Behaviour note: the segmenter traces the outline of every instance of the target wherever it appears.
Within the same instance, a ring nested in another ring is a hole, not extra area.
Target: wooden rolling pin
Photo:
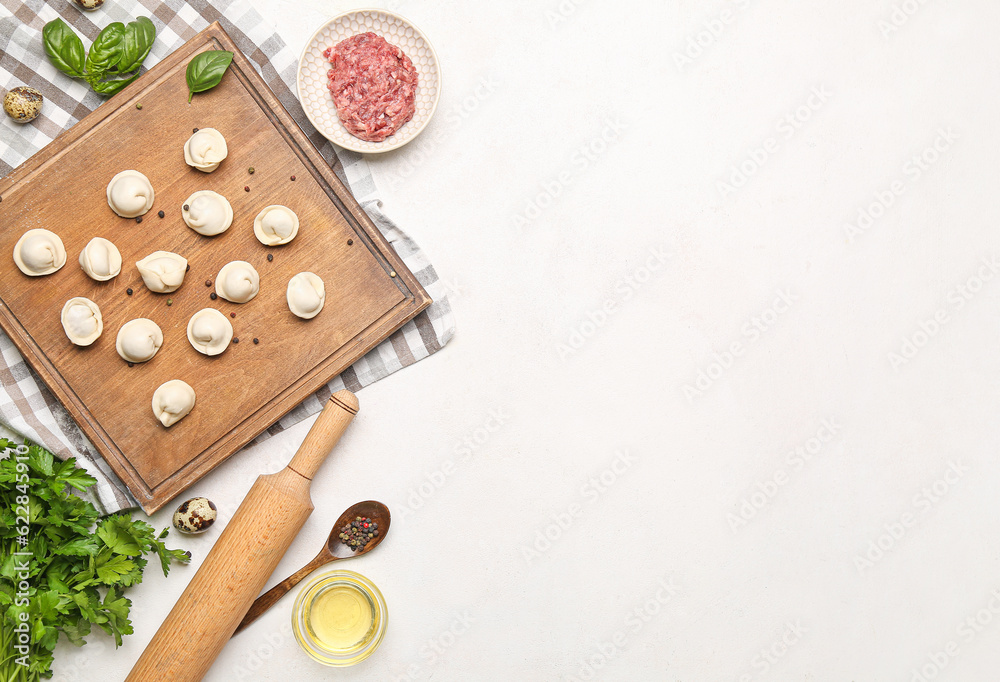
[[[309,491],[311,480],[358,410],[358,400],[350,391],[339,391],[331,397],[289,464],[278,473],[259,476],[213,548],[131,671],[125,682],[195,682],[202,679],[257,597],[313,509]]]

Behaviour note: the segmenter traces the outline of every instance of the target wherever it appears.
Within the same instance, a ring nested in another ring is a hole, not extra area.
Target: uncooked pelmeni
[[[206,355],[212,356],[220,354],[229,346],[234,334],[233,328],[228,318],[218,310],[211,308],[205,308],[194,314],[189,321],[187,328],[187,337],[192,346],[198,351]]]
[[[59,236],[46,229],[36,228],[26,231],[16,243],[13,252],[13,257],[16,264],[23,273],[30,276],[39,276],[51,274],[60,269],[65,263],[67,258],[64,246]]]
[[[75,297],[68,300],[61,311],[61,322],[67,336],[72,343],[79,346],[89,346],[100,336],[103,330],[103,322],[100,310],[96,303],[85,297]]]
[[[119,330],[116,340],[116,350],[123,359],[129,362],[136,363],[146,362],[152,358],[163,344],[163,336],[160,327],[153,321],[147,318],[137,318],[125,323]]]
[[[289,282],[286,291],[286,298],[289,308],[293,314],[304,319],[313,319],[322,309],[325,302],[325,286],[321,278],[312,272],[301,272],[292,277]]]
[[[152,206],[155,198],[153,187],[146,176],[136,170],[126,170],[115,175],[109,183],[107,189],[107,196],[109,205],[113,211],[122,217],[133,218],[144,215]]]
[[[164,251],[157,251],[135,263],[147,288],[151,291],[157,293],[170,293],[181,287],[187,268],[187,263],[186,259],[175,253]]]
[[[213,128],[202,128],[194,132],[184,145],[184,156],[187,164],[197,169],[207,173],[213,172],[228,155],[226,140],[220,132]]]
[[[245,261],[233,261],[223,266],[216,279],[215,286],[217,295],[233,303],[246,303],[255,297],[259,290],[259,275],[253,266]]]
[[[213,236],[223,233],[231,226],[233,218],[233,210],[228,200],[222,195],[210,190],[201,190],[190,195],[183,205],[181,211],[184,222],[194,231],[206,236]]]
[[[174,379],[161,384],[154,392],[152,400],[152,409],[155,416],[164,427],[169,427],[176,423],[189,414],[194,407],[196,398],[194,389],[184,381]]]
[[[261,210],[254,220],[254,232],[257,239],[266,246],[273,246],[287,244],[296,236],[299,228],[299,220],[296,214],[289,208],[281,205],[270,205]]]
[[[87,275],[97,281],[107,281],[120,274],[122,263],[122,257],[116,246],[105,238],[95,237],[87,244],[81,252],[79,259],[80,266]]]

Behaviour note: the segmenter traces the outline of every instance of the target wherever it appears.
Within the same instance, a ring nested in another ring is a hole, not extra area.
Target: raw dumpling
[[[154,200],[154,190],[146,176],[136,170],[127,170],[119,173],[112,178],[107,188],[107,196],[109,205],[115,213],[122,217],[133,218],[143,215],[152,207]]]
[[[170,293],[181,287],[187,268],[187,263],[186,259],[175,253],[164,251],[156,251],[136,263],[138,269],[147,288],[156,293]]]
[[[287,286],[286,298],[290,311],[297,316],[304,319],[313,319],[322,309],[325,302],[325,287],[321,278],[312,272],[301,272],[292,277]]]
[[[147,318],[138,318],[125,323],[119,330],[116,341],[116,349],[120,356],[128,362],[139,363],[148,361],[156,354],[163,342],[162,331],[156,323]]]
[[[206,355],[212,356],[220,354],[227,348],[233,337],[233,328],[228,318],[218,310],[211,308],[206,308],[199,311],[192,316],[187,327],[187,335],[190,343],[198,351]]]
[[[200,234],[207,236],[213,236],[223,233],[231,226],[233,218],[233,211],[230,203],[225,197],[211,190],[202,190],[194,193],[186,200],[182,208],[182,216],[187,226]]]
[[[122,266],[122,257],[116,246],[105,238],[95,237],[87,244],[81,252],[79,259],[80,266],[87,275],[96,281],[108,281],[119,274]]]
[[[65,263],[67,258],[64,246],[59,236],[47,229],[37,228],[26,231],[17,242],[14,247],[13,256],[15,263],[24,274],[31,276],[39,276],[51,274],[60,269]]]
[[[234,303],[246,303],[255,297],[259,290],[259,275],[253,266],[245,261],[233,261],[223,266],[216,279],[216,291],[219,296]]]
[[[61,312],[61,322],[67,336],[72,343],[79,346],[89,346],[100,336],[103,330],[103,322],[100,310],[96,303],[84,297],[74,297],[67,301]]]
[[[266,246],[272,246],[285,244],[291,241],[297,234],[299,227],[299,221],[297,215],[290,209],[281,205],[272,205],[264,208],[256,217],[254,221],[254,232],[257,239]]]
[[[152,400],[152,409],[155,416],[164,427],[169,427],[176,423],[189,414],[194,407],[196,398],[194,389],[184,381],[174,379],[166,382],[159,386],[154,392]]]
[[[203,128],[192,134],[183,147],[186,164],[207,173],[213,172],[228,155],[227,145],[224,136],[213,128]]]

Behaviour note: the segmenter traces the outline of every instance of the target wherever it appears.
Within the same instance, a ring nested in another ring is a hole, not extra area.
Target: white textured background
[[[352,669],[331,671],[309,661],[288,635],[292,594],[223,651],[208,680],[440,680],[919,681],[996,679],[1000,649],[1000,550],[996,413],[1000,372],[1000,236],[997,205],[999,6],[990,0],[861,2],[512,0],[478,3],[395,0],[387,4],[425,31],[442,60],[443,96],[436,117],[417,142],[372,161],[389,213],[422,244],[452,290],[459,334],[442,353],[360,393],[362,412],[313,485],[316,510],[276,572],[274,583],[313,557],[340,511],[356,500],[381,498],[394,512],[390,537],[375,553],[348,564],[380,585],[391,609],[387,639],[374,657]],[[195,570],[197,562],[165,580],[153,570],[134,591],[136,632],[117,653],[96,639],[83,650],[61,649],[56,679],[122,679]],[[189,491],[215,499],[227,520],[258,473],[282,467],[308,429],[302,424],[215,471]],[[253,0],[296,51],[325,19],[352,6],[328,0]],[[202,558],[219,532],[183,542]],[[731,177],[745,163],[748,178]]]

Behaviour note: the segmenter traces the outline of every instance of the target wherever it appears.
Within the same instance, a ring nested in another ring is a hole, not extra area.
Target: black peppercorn
[[[158,217],[162,219],[163,218],[165,217],[165,214],[163,210],[160,210],[158,213]]]
[[[268,262],[274,261],[273,260],[273,254],[268,254],[267,257]]]
[[[212,292],[210,295],[210,299],[212,300],[216,300],[218,297],[216,293]]]
[[[137,224],[142,222],[143,219],[142,216],[139,216],[135,218],[135,221]]]
[[[238,344],[239,342],[239,341],[238,337],[234,337],[232,340],[232,341],[234,344]]]
[[[133,289],[131,288],[127,288],[126,292],[128,296],[132,296],[133,294]]]
[[[182,207],[184,211],[188,211],[189,209],[189,205],[185,204],[184,203],[183,207]]]
[[[257,338],[253,338],[253,342],[255,345],[259,344],[259,339]]]

